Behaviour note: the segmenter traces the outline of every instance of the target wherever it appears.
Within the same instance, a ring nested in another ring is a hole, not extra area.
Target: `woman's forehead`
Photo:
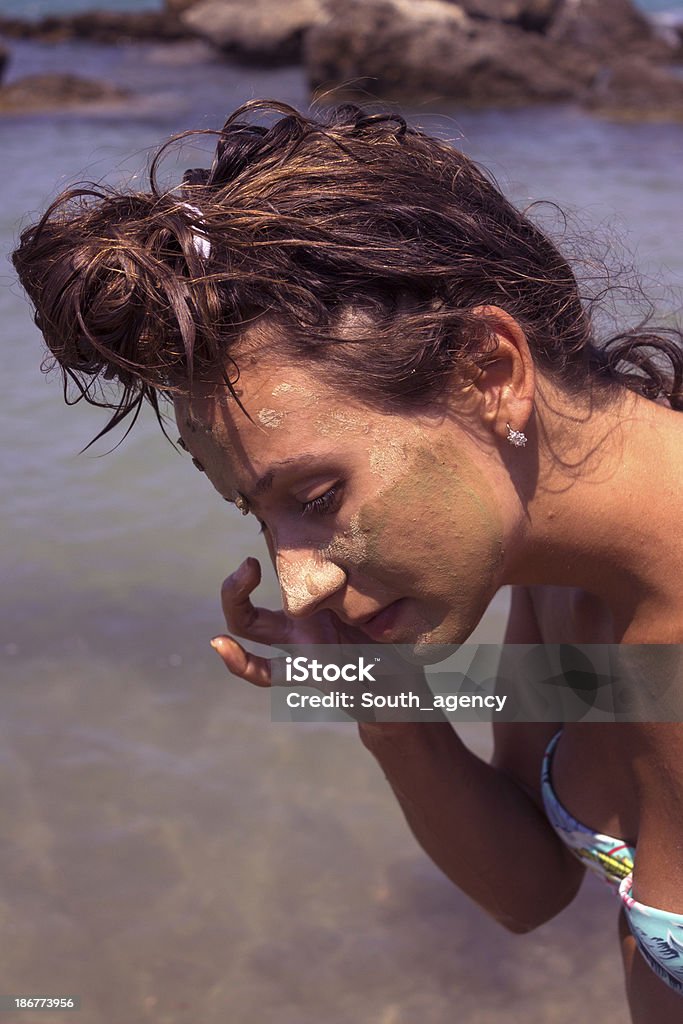
[[[253,427],[270,432],[284,426],[291,415],[296,415],[301,427],[307,421],[314,421],[331,413],[340,414],[349,407],[349,400],[307,370],[297,367],[284,367],[263,363],[242,369],[233,394],[226,385],[203,385],[193,390],[192,396],[180,395],[174,399],[177,423],[181,432],[187,430],[190,434],[208,433],[217,438],[251,431]]]

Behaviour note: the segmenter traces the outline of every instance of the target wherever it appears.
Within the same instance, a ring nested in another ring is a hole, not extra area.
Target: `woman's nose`
[[[305,552],[283,554],[279,551],[276,556],[275,565],[281,591],[284,611],[291,617],[304,617],[318,610],[323,603],[346,584],[346,572],[337,565],[321,556]]]

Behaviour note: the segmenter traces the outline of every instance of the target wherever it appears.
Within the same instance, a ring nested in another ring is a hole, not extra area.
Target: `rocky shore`
[[[180,23],[229,57],[245,62],[265,63],[271,66],[300,63],[304,58],[304,45],[306,37],[313,27],[325,22],[327,15],[320,0],[248,0],[201,0],[193,4],[185,3],[184,8],[179,14]]]
[[[105,44],[112,44],[139,41],[165,42],[193,38],[195,34],[184,25],[172,11],[115,12],[103,10],[93,10],[73,15],[53,15],[34,20],[0,17],[0,34],[7,39],[31,39],[43,42],[59,42],[69,40],[81,40]]]
[[[116,13],[97,11],[36,21],[0,19],[0,32],[6,39],[29,38],[47,41],[78,39],[107,44],[132,41],[173,42],[200,38],[222,59],[269,66],[304,64],[313,95],[335,98],[370,95],[409,102],[455,103],[475,107],[514,107],[542,103],[575,103],[609,118],[683,121],[683,39],[679,28],[648,18],[629,0],[347,0],[342,6],[335,0],[214,0],[168,0],[160,12]]]
[[[313,91],[341,87],[347,92],[365,90],[399,100],[414,99],[427,100],[454,99],[471,106],[517,106],[535,103],[575,102],[610,116],[683,119],[683,79],[670,66],[681,58],[680,42],[666,37],[628,0],[464,0],[460,3],[441,0],[346,0],[343,10],[327,1],[328,18],[312,27],[306,38],[306,64]]]
[[[101,109],[109,109],[119,106],[130,98],[131,92],[118,86],[70,74],[49,74],[27,76],[0,88],[0,114],[10,114],[53,111],[77,108],[86,105],[90,107],[96,106]]]
[[[16,40],[31,40],[48,44],[74,40],[105,45],[136,43],[174,44],[183,41],[195,41],[197,36],[182,24],[174,11],[114,12],[103,10],[94,10],[72,15],[54,15],[34,20],[30,19],[0,17],[0,35],[4,40],[0,50],[0,116],[87,108],[104,110],[120,107],[133,97],[129,90],[105,81],[100,81],[70,73],[34,74],[7,83],[4,76],[11,62],[11,41]]]

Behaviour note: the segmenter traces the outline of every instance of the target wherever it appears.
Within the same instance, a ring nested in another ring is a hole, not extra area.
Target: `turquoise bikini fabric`
[[[644,958],[655,973],[673,989],[683,996],[683,916],[641,904],[630,896],[636,849],[621,840],[594,831],[577,821],[560,803],[553,789],[551,775],[552,757],[561,732],[557,732],[548,745],[543,760],[541,780],[542,796],[547,817],[560,838],[589,869],[596,873],[619,894],[631,931]]]
[[[619,894],[626,912],[631,931],[643,956],[654,972],[674,990],[683,996],[683,915],[673,913],[650,907],[632,899],[630,895],[632,884],[632,875],[628,875],[619,886]]]

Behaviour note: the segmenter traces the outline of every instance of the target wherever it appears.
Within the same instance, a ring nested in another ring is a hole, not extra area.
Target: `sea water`
[[[0,910],[3,946],[3,992],[83,995],[79,1024],[121,1021],[319,1024],[446,1022],[574,1021],[590,1008],[606,1024],[624,1020],[613,902],[606,890],[590,887],[560,920],[521,940],[503,933],[448,884],[417,849],[376,765],[358,743],[353,726],[271,725],[266,694],[228,676],[207,641],[223,627],[218,596],[221,580],[248,554],[257,554],[266,570],[258,601],[276,607],[278,592],[256,524],[222,501],[186,457],[170,449],[147,410],[125,442],[107,455],[123,431],[78,454],[105,423],[105,411],[63,405],[58,376],[41,375],[42,344],[10,265],[5,262],[0,299],[3,344],[0,470],[2,474],[0,794],[5,820]],[[158,142],[187,127],[217,128],[236,105],[252,97],[272,97],[305,107],[309,97],[301,69],[250,70],[203,58],[193,46],[96,46],[13,42],[9,77],[49,70],[70,70],[127,85],[135,96],[123,110],[6,117],[0,123],[4,171],[0,226],[3,253],[59,190],[79,177],[144,187],[145,165]],[[647,287],[668,310],[683,282],[680,177],[683,125],[609,123],[570,107],[474,114],[452,107],[410,112],[429,130],[454,141],[495,174],[502,187],[520,204],[553,199],[569,212],[573,231],[595,231],[597,248],[629,246]],[[165,164],[168,177],[209,160],[205,142],[183,145]],[[507,595],[500,593],[474,639],[493,642],[502,636]],[[65,9],[67,4],[4,4],[3,13]],[[484,751],[489,736],[470,729],[467,740]]]

